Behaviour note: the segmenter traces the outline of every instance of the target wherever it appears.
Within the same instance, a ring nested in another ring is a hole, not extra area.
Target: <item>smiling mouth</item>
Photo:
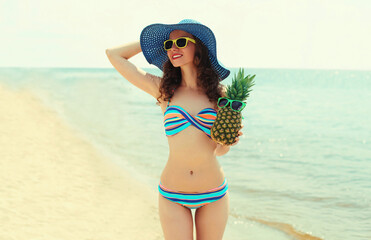
[[[178,55],[173,55],[172,59],[173,57],[173,59],[177,59],[183,56],[181,55],[180,55],[176,54]]]

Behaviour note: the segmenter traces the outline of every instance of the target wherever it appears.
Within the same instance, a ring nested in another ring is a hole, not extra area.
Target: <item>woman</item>
[[[225,154],[229,151],[229,147],[218,144],[211,139],[210,130],[217,113],[217,101],[219,97],[225,96],[225,89],[220,82],[228,76],[230,72],[222,66],[216,57],[216,41],[213,33],[209,28],[194,20],[186,19],[176,24],[153,24],[148,26],[141,31],[140,41],[105,50],[111,63],[122,76],[136,86],[154,97],[162,109],[164,116],[164,125],[170,149],[169,158],[161,176],[158,188],[159,192],[159,209],[160,219],[165,239],[193,239],[193,221],[191,209],[195,209],[195,222],[197,239],[222,239],[228,217],[229,207],[229,200],[228,185],[223,171],[216,158]],[[163,71],[163,76],[159,77],[145,72],[127,60],[138,53],[142,51],[148,62],[155,65]]]

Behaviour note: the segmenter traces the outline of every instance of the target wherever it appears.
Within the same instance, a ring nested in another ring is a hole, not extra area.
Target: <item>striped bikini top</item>
[[[210,130],[216,118],[217,111],[212,108],[206,108],[202,110],[195,116],[190,115],[186,110],[179,106],[175,105],[169,106],[170,98],[166,109],[164,113],[164,119],[163,124],[164,122],[165,132],[166,136],[172,136],[180,132],[185,129],[189,126],[192,125],[202,131],[210,138],[211,138],[210,134]]]

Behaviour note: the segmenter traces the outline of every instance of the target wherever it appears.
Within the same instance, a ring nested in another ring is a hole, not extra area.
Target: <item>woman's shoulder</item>
[[[221,93],[222,97],[226,97],[227,88],[228,87],[220,83],[221,89]]]

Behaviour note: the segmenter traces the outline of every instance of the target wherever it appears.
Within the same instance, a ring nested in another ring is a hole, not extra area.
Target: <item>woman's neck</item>
[[[181,69],[182,83],[181,81],[180,87],[185,87],[183,88],[198,90],[199,88],[197,84],[197,70],[196,66],[192,65],[193,66],[182,66]]]

